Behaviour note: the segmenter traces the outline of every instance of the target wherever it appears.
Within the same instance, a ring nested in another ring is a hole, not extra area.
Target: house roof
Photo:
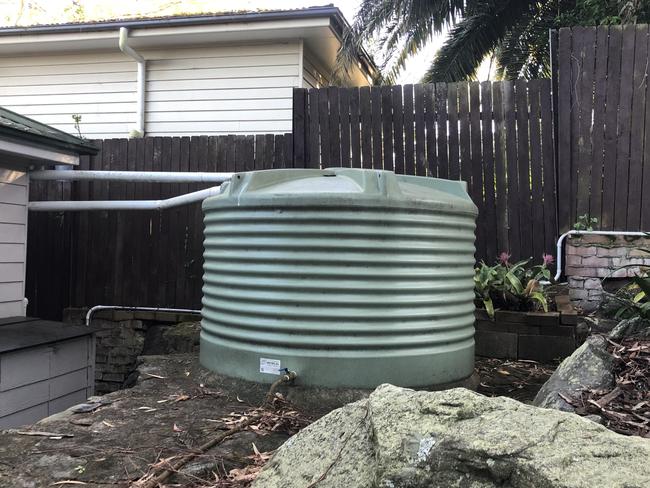
[[[218,12],[188,15],[167,16],[163,17],[131,18],[38,25],[0,28],[0,37],[46,34],[76,34],[116,30],[122,27],[133,29],[146,29],[170,27],[182,27],[242,23],[251,23],[269,21],[295,20],[328,17],[330,21],[330,26],[340,41],[345,32],[350,26],[340,10],[331,4],[324,6],[318,6],[289,10],[265,10]],[[361,52],[360,60],[366,72],[372,75],[376,74],[377,68],[372,59],[366,52]]]
[[[99,150],[90,142],[78,137],[73,136],[65,132],[16,113],[1,107],[0,108],[0,136],[8,136],[12,138],[39,144],[53,148],[71,151],[81,154],[96,154]]]

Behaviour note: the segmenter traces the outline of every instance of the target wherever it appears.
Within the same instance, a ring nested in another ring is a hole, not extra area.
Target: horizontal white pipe
[[[220,194],[220,187],[213,187],[211,188],[202,190],[178,196],[163,200],[119,200],[75,201],[35,201],[27,203],[29,211],[82,211],[105,210],[161,210],[202,201],[209,197]]]
[[[139,307],[104,305],[97,305],[89,309],[86,315],[85,324],[87,327],[91,324],[92,317],[97,311],[104,310],[115,310],[138,311],[163,312],[179,313],[196,314],[200,315],[202,310],[169,308],[149,307]]]
[[[556,246],[556,253],[557,263],[556,274],[553,281],[557,282],[560,278],[562,273],[562,246],[564,241],[568,236],[575,235],[594,235],[627,236],[648,237],[649,233],[648,232],[626,231],[593,231],[571,230],[564,233],[558,238]]]
[[[30,173],[30,179],[40,181],[118,181],[137,182],[160,183],[219,183],[230,180],[234,173],[189,172],[168,172],[146,171],[106,171],[84,170],[44,170],[42,171],[35,171]]]

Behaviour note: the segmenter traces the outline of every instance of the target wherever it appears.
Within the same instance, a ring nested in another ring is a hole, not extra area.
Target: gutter
[[[137,63],[137,95],[136,118],[136,125],[135,130],[128,134],[132,137],[144,137],[145,133],[145,101],[146,79],[146,62],[143,56],[136,52],[128,43],[128,29],[122,26],[119,31],[119,47],[122,52],[134,59]]]
[[[145,28],[189,26],[211,24],[242,23],[276,20],[289,20],[342,15],[337,7],[310,7],[305,9],[261,12],[235,13],[220,15],[199,15],[179,17],[165,17],[149,19],[127,20],[84,23],[76,23],[58,24],[23,27],[0,28],[0,36],[45,34],[50,33],[78,33],[115,30],[123,27],[140,29]]]

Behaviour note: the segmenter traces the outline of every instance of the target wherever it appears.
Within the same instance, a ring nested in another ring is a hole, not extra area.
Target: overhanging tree
[[[493,56],[499,78],[536,77],[549,75],[548,29],[574,25],[618,24],[650,21],[650,0],[397,0],[362,0],[351,29],[345,37],[339,56],[339,65],[343,70],[352,63],[364,43],[372,40],[377,46],[377,52],[383,60],[381,64],[383,81],[392,82],[404,67],[409,57],[420,50],[437,34],[446,33],[446,39],[441,49],[435,54],[422,81],[456,81],[475,78],[478,68],[487,57]]]

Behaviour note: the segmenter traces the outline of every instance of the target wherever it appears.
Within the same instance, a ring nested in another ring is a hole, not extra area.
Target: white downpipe
[[[40,171],[35,171],[30,173],[30,179],[40,181],[116,181],[137,182],[160,183],[220,183],[232,179],[233,173],[189,172],[168,172],[146,171],[106,171],[84,170],[63,171],[59,170],[44,170]]]
[[[571,230],[564,233],[558,238],[556,246],[557,270],[554,279],[555,283],[560,279],[563,267],[562,256],[562,248],[564,240],[569,236],[574,235],[589,235],[622,236],[627,236],[648,237],[648,232],[618,231],[593,231]]]
[[[162,200],[109,200],[103,201],[99,200],[95,201],[35,201],[27,203],[29,211],[83,211],[106,210],[162,210],[183,205],[200,202],[209,197],[217,195],[221,192],[221,187],[214,187]]]
[[[145,133],[145,100],[146,78],[146,62],[142,55],[136,52],[132,47],[128,45],[128,29],[122,26],[119,31],[119,49],[137,62],[137,96],[136,119],[136,125],[137,137],[144,137]]]
[[[89,326],[95,312],[102,310],[115,310],[136,311],[159,312],[184,313],[189,314],[195,314],[200,315],[202,310],[169,308],[147,307],[137,307],[105,305],[97,305],[89,309],[86,315],[85,321],[85,325]]]

